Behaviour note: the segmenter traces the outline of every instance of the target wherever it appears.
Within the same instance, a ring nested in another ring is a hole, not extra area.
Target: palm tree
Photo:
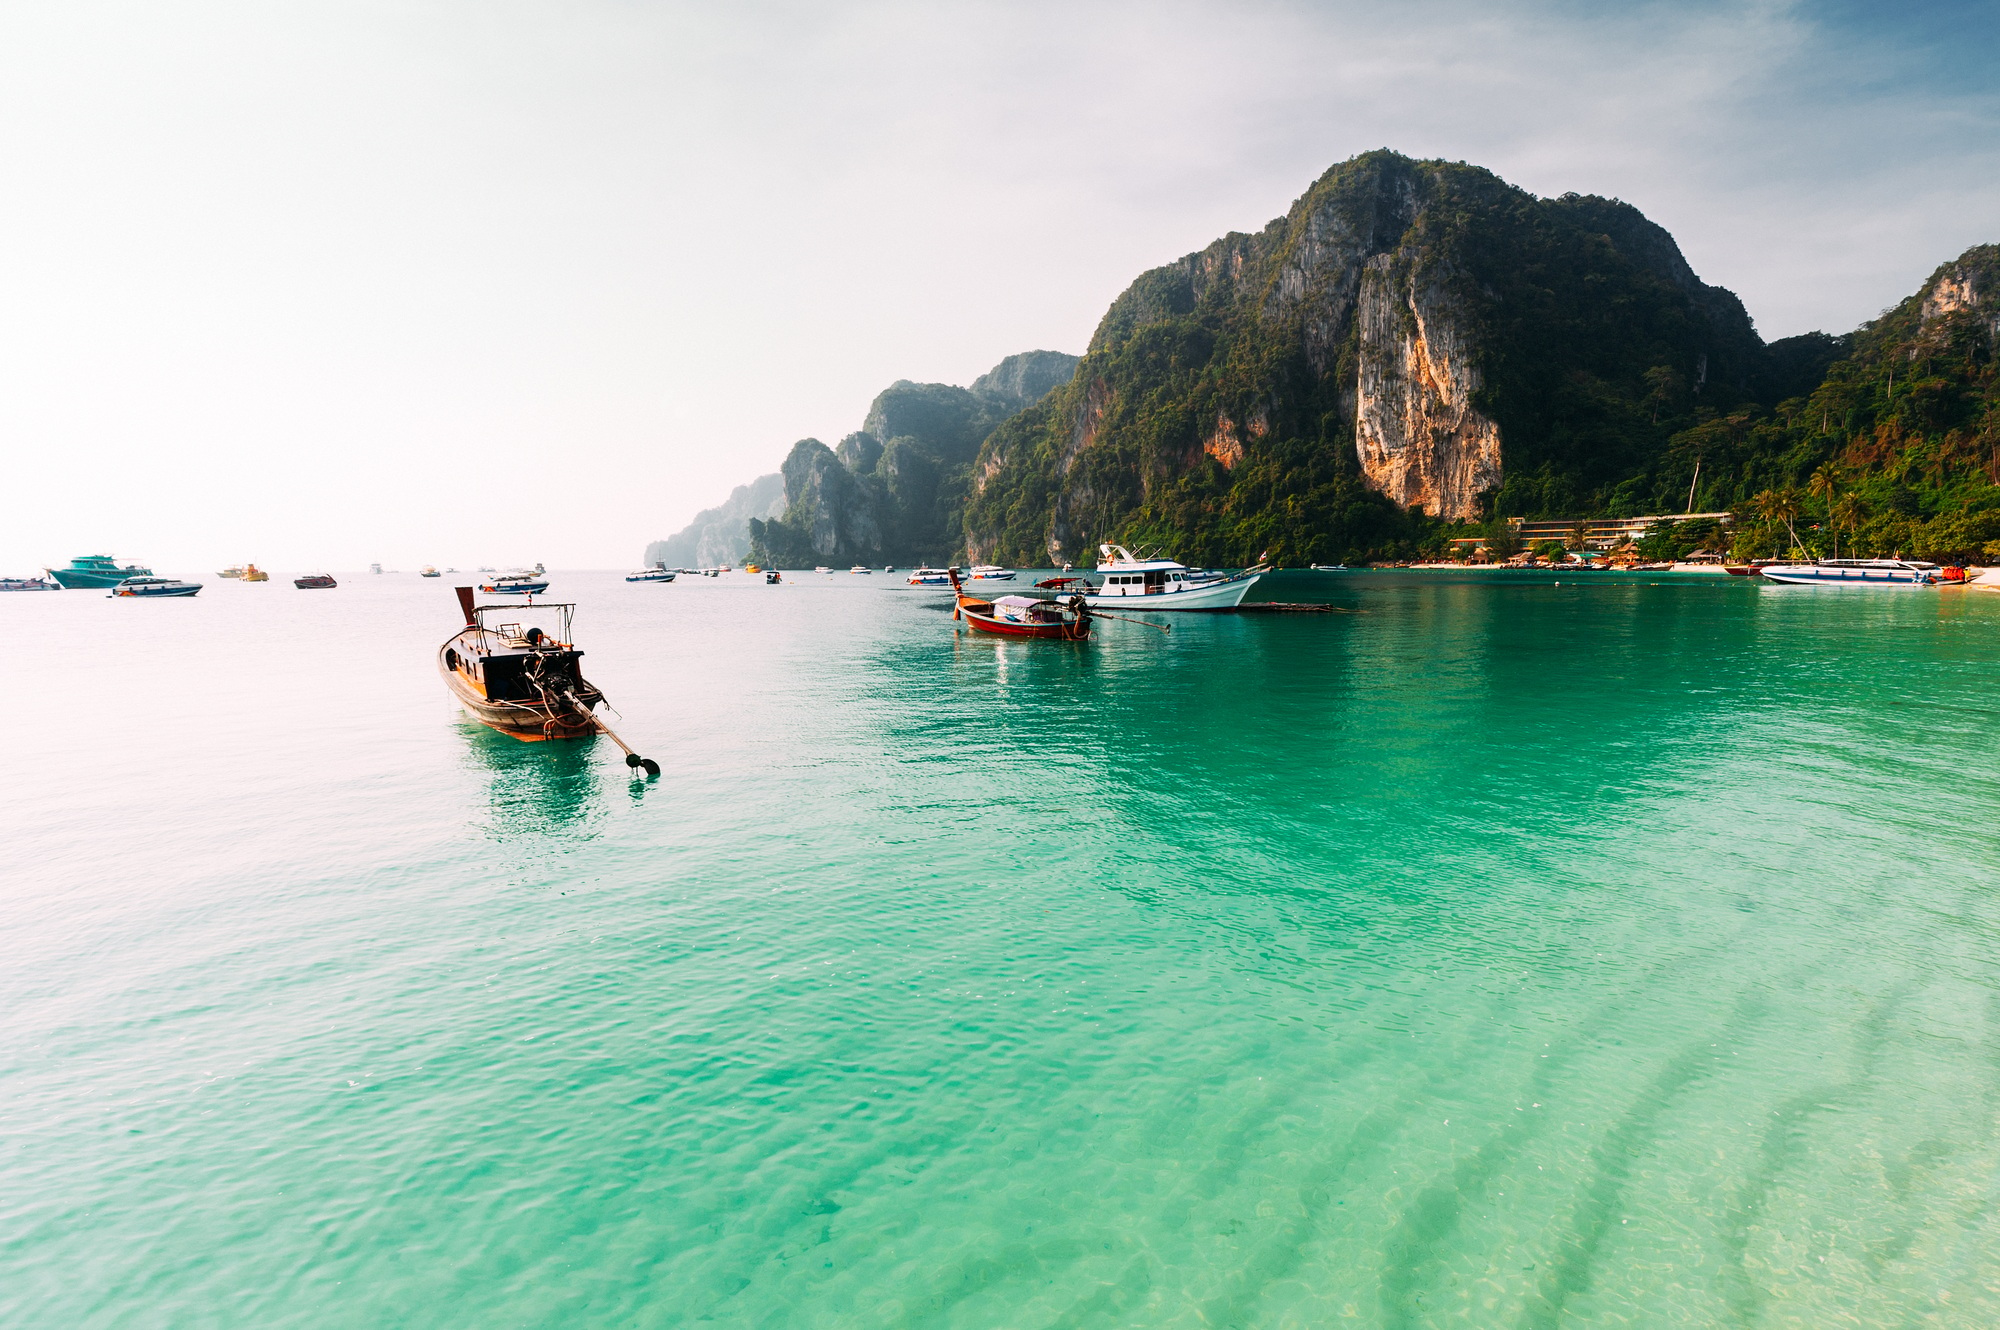
[[[1793,545],[1803,549],[1797,538],[1794,523],[1800,511],[1798,491],[1794,487],[1788,486],[1781,490],[1766,489],[1754,497],[1751,505],[1766,522],[1782,522],[1790,535]]]
[[[1812,474],[1808,483],[1808,492],[1823,502],[1834,528],[1833,557],[1838,558],[1838,522],[1833,520],[1834,503],[1838,482],[1838,473],[1831,463],[1823,463]]]
[[[1838,531],[1843,526],[1850,530],[1857,530],[1867,519],[1870,513],[1867,505],[1860,496],[1850,492],[1839,499],[1830,514],[1835,524],[1835,549],[1837,554]]]

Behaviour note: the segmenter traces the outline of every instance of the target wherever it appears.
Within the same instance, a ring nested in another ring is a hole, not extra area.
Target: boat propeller
[[[583,714],[589,718],[599,731],[612,739],[626,753],[626,765],[635,771],[642,769],[647,777],[656,779],[661,773],[661,768],[655,760],[639,755],[586,706],[576,696],[573,691],[568,696]]]

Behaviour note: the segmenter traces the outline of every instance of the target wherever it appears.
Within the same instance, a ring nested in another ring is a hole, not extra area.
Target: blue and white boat
[[[1099,586],[1084,598],[1091,608],[1128,607],[1147,610],[1223,610],[1235,608],[1265,570],[1262,564],[1235,575],[1191,568],[1171,559],[1139,559],[1121,545],[1101,545],[1097,570],[1102,576]]]
[[[914,569],[907,577],[907,584],[913,586],[950,588],[951,584],[951,570],[925,566]]]
[[[201,590],[201,584],[153,576],[138,576],[126,579],[111,589],[110,595],[118,597],[147,598],[193,596]]]
[[[1935,586],[1938,581],[1939,566],[1933,563],[1894,559],[1823,559],[1812,563],[1766,565],[1760,571],[1764,578],[1784,584],[1863,588],[1901,588]]]
[[[663,564],[657,563],[650,568],[637,571],[627,575],[624,579],[629,583],[654,582],[672,583],[677,576],[676,571],[667,569]]]
[[[57,590],[62,589],[59,583],[38,578],[0,578],[0,592],[21,591]]]
[[[547,592],[549,582],[537,572],[515,571],[494,576],[479,587],[482,593],[494,595],[538,595]]]
[[[976,582],[982,581],[993,582],[1011,582],[1017,577],[1016,571],[993,565],[974,565],[969,571],[969,580]]]

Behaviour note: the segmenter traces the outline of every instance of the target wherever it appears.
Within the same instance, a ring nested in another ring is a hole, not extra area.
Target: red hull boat
[[[1080,641],[1088,640],[1092,615],[1078,595],[1066,602],[1012,595],[993,602],[965,595],[954,570],[950,580],[958,597],[954,618],[961,618],[976,631],[1011,637]]]

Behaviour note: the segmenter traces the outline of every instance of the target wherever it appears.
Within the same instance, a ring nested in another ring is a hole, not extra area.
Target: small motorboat
[[[376,575],[380,575],[383,571],[382,567],[380,563],[371,563],[369,567],[369,573]]]
[[[993,565],[974,565],[969,571],[970,581],[1006,582],[1015,580],[1016,571]]]
[[[873,569],[869,567],[857,564],[851,567],[849,571],[851,575],[872,575]]]
[[[532,596],[547,592],[549,582],[537,573],[526,571],[514,571],[496,575],[480,586],[480,592],[493,595],[515,595]]]
[[[148,598],[194,596],[201,588],[201,584],[153,576],[128,578],[112,589],[110,595],[121,597]]]
[[[1053,591],[1060,594],[1088,592],[1093,589],[1087,579],[1079,577],[1063,576],[1043,580],[1034,584],[1036,589]]]
[[[419,570],[419,576],[427,578],[437,578],[442,575],[438,569],[434,566],[426,564]]]
[[[37,577],[38,578],[0,578],[0,592],[58,590],[62,589],[59,583]]]
[[[252,563],[245,567],[240,579],[246,582],[266,582],[270,580],[267,572],[259,569]]]
[[[240,579],[243,575],[245,569],[241,566],[231,566],[220,571],[219,576],[226,579]]]
[[[832,575],[833,570],[827,566],[816,566],[814,572],[818,574],[828,575]]]
[[[1309,566],[1312,571],[1331,572],[1339,572],[1352,571],[1345,563],[1329,565],[1314,563]]]
[[[894,574],[897,570],[894,565],[886,565],[883,570],[887,574]]]
[[[675,571],[667,569],[662,563],[656,563],[651,567],[628,574],[625,579],[628,583],[647,582],[659,582],[670,583],[674,581],[677,575]]]
[[[1773,564],[1759,569],[1764,578],[1784,584],[1827,586],[1861,589],[1927,587],[1937,585],[1941,569],[1934,563],[1894,559],[1822,559],[1809,564]]]
[[[780,584],[782,579],[780,570],[773,569],[765,572],[764,577],[766,585],[776,585]]]
[[[332,589],[337,587],[337,582],[331,575],[323,573],[306,574],[293,580],[296,588],[303,589]]]
[[[908,585],[932,587],[949,587],[953,585],[952,570],[927,567],[919,567],[911,572],[906,579]]]
[[[455,589],[466,625],[438,649],[437,666],[452,696],[478,720],[501,732],[525,740],[576,739],[603,732],[627,752],[627,765],[657,777],[658,763],[637,755],[592,712],[604,700],[602,692],[584,678],[579,667],[582,654],[572,643],[573,604],[476,606],[470,586]]]

